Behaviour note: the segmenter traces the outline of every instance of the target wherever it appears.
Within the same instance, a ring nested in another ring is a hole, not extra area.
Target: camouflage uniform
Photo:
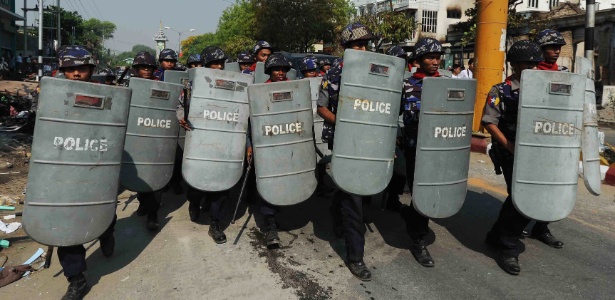
[[[548,45],[553,45],[562,46],[567,45],[561,33],[555,30],[551,29],[546,29],[540,32],[539,32],[535,39],[535,43],[539,45],[541,48]],[[569,72],[568,68],[564,66],[560,66],[556,63],[552,64],[548,64],[547,62],[540,62],[537,68],[540,70],[545,70],[560,71]]]

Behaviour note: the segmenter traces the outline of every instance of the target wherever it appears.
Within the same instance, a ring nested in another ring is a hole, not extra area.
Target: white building
[[[578,4],[580,5],[581,9],[586,10],[586,0],[518,0],[516,8],[517,12],[548,12],[554,8],[556,8],[561,4],[565,3]],[[615,0],[596,0],[596,10],[600,10],[609,9],[615,8]]]
[[[378,1],[374,0],[354,0],[353,3],[357,10],[358,16],[371,13],[376,13],[393,9],[395,11],[404,11],[409,17],[413,17],[418,24],[417,31],[413,32],[411,38],[405,43],[400,44],[403,46],[413,46],[419,37],[432,37],[444,42],[446,39],[447,30],[449,25],[468,20],[468,18],[465,14],[466,10],[475,6],[475,0],[382,0]]]

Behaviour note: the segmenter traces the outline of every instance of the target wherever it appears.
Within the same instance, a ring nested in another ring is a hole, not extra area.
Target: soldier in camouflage
[[[365,230],[362,208],[363,197],[347,193],[339,189],[334,194],[333,202],[330,208],[334,224],[334,233],[339,237],[344,237],[347,252],[346,265],[354,276],[363,281],[371,281],[371,272],[364,262]],[[323,129],[323,140],[329,141],[329,148],[333,150],[333,138],[339,95],[339,91],[343,67],[343,57],[335,60],[331,68],[324,77],[318,101],[318,113],[325,121]],[[374,38],[370,30],[365,25],[354,23],[345,27],[341,34],[341,45],[346,49],[366,51],[370,41]]]
[[[85,295],[87,288],[87,284],[86,279],[83,273],[87,270],[86,259],[86,248],[82,245],[77,245],[66,247],[58,247],[57,250],[58,257],[64,273],[69,282],[68,288],[62,300],[81,299]],[[67,80],[73,80],[89,82],[96,66],[95,60],[91,53],[82,46],[68,46],[58,51],[59,71],[65,74]],[[100,248],[102,253],[106,258],[113,254],[115,244],[115,240],[113,234],[117,217],[116,215],[108,228],[99,238]]]
[[[411,193],[413,188],[415,160],[417,148],[420,108],[422,93],[423,79],[427,77],[439,77],[438,68],[440,64],[443,52],[441,43],[433,38],[422,38],[415,44],[414,59],[419,66],[413,74],[404,80],[404,86],[402,92],[402,99],[400,112],[403,112],[404,132],[404,154],[406,161],[406,173],[408,185]],[[424,216],[417,212],[413,205],[408,206],[403,206],[400,210],[400,214],[405,221],[407,231],[412,240],[410,251],[419,264],[425,267],[434,267],[434,261],[426,247],[425,238],[429,230],[429,218]]]
[[[538,45],[526,40],[514,42],[510,48],[506,57],[512,68],[513,74],[502,83],[497,84],[492,87],[487,97],[482,119],[482,123],[492,136],[494,153],[499,161],[507,186],[508,195],[501,209],[499,217],[487,235],[486,243],[498,250],[497,262],[500,267],[509,274],[516,275],[520,273],[518,258],[521,250],[518,244],[523,230],[531,221],[516,210],[514,206],[510,195],[514,161],[515,142],[517,126],[517,116],[519,101],[521,71],[535,68],[543,59],[542,52]]]
[[[174,50],[166,48],[168,49],[163,49],[160,53],[158,60],[160,64],[160,68],[155,71],[154,76],[160,80],[160,81],[164,81],[164,72],[167,70],[174,70],[176,67],[178,59],[177,53]]]

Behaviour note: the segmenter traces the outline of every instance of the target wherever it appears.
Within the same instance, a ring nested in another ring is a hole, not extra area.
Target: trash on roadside
[[[18,203],[18,199],[12,197],[6,196],[0,196],[0,206],[13,206],[17,204]]]
[[[11,211],[15,210],[15,207],[13,206],[0,206],[0,210],[4,210]]]
[[[0,273],[0,288],[10,284],[20,279],[27,273],[32,270],[32,267],[28,265],[20,265],[22,266],[8,267],[4,268]]]
[[[4,222],[0,221],[0,231],[4,232],[7,234],[13,233],[14,232],[20,228],[22,224],[18,222],[8,223],[10,224],[5,224]]]

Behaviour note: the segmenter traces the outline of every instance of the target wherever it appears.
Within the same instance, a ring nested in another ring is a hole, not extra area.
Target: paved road
[[[365,213],[368,225],[365,261],[373,270],[373,282],[363,283],[354,278],[343,265],[344,243],[333,236],[328,208],[330,201],[326,198],[314,198],[302,204],[282,210],[278,217],[285,231],[281,233],[283,248],[272,252],[265,248],[255,217],[248,211],[259,211],[251,206],[247,212],[242,207],[242,219],[226,229],[229,243],[216,246],[207,235],[207,226],[190,223],[184,197],[164,194],[163,229],[157,234],[150,234],[144,228],[144,219],[136,216],[137,203],[127,192],[121,196],[116,229],[117,250],[112,258],[103,258],[96,243],[89,244],[87,278],[92,287],[85,299],[405,299],[612,299],[615,294],[615,216],[614,187],[603,186],[603,196],[591,197],[580,180],[577,206],[569,218],[551,225],[552,232],[566,243],[562,250],[554,249],[532,239],[524,240],[525,251],[520,257],[522,273],[516,277],[504,273],[494,262],[494,252],[483,244],[485,234],[496,218],[505,194],[504,178],[494,176],[488,156],[473,153],[471,159],[471,179],[466,203],[458,214],[452,217],[431,222],[430,250],[436,261],[435,268],[423,268],[417,264],[407,249],[410,241],[405,232],[404,223],[396,213],[367,207]],[[2,299],[59,299],[68,285],[55,258],[50,268],[2,289]],[[33,242],[23,241],[12,246],[13,260],[26,258],[38,247]],[[408,202],[408,195],[403,195],[403,201]]]

